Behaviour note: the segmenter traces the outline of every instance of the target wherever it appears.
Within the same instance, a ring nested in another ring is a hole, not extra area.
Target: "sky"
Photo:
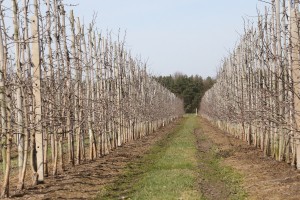
[[[91,21],[94,13],[97,13],[96,26],[106,34],[107,29],[117,36],[119,28],[124,35],[126,30],[126,48],[132,52],[132,55],[141,56],[142,60],[148,63],[148,70],[155,75],[167,75],[179,72],[189,75],[201,75],[202,77],[215,76],[222,59],[233,49],[240,36],[243,32],[244,26],[243,18],[257,21],[257,8],[262,8],[267,4],[254,0],[218,0],[214,1],[208,0],[83,0],[65,0],[64,2],[78,5],[73,7],[75,14],[87,23]]]

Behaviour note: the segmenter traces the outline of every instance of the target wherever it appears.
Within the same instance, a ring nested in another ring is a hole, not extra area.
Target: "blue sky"
[[[140,55],[143,60],[147,61],[150,72],[157,75],[167,75],[179,72],[190,75],[197,74],[204,77],[209,76],[214,76],[222,58],[227,55],[229,50],[233,49],[234,46],[239,37],[239,33],[243,33],[243,17],[256,21],[257,11],[257,7],[262,7],[267,5],[256,0],[218,0],[214,1],[208,0],[83,0],[65,0],[70,3],[79,5],[73,8],[76,16],[83,18],[86,23],[90,22],[95,11],[98,15],[97,20],[97,27],[104,32],[111,30],[114,34],[118,34],[119,27],[124,34],[125,29],[127,33],[126,40],[126,47],[131,50],[133,55]]]

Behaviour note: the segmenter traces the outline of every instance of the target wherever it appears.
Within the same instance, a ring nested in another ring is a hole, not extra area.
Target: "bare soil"
[[[199,179],[198,183],[199,185],[199,189],[204,197],[204,198],[209,200],[220,199],[226,199],[229,197],[230,193],[229,188],[227,188],[225,183],[221,179],[216,176],[218,176],[215,168],[212,167],[210,163],[214,162],[215,156],[213,153],[214,144],[211,140],[206,138],[204,133],[201,129],[197,129],[196,128],[195,133],[197,140],[198,155],[199,169]]]
[[[221,164],[226,166],[230,166],[243,176],[242,186],[248,194],[248,199],[283,200],[281,199],[290,200],[300,200],[300,172],[284,162],[279,162],[269,157],[264,157],[263,152],[255,147],[247,145],[247,143],[237,139],[228,133],[222,131],[213,125],[206,119],[200,118],[201,130],[218,149],[218,154],[222,157]],[[221,191],[212,190],[211,194],[215,196],[217,200],[220,195],[226,196],[226,191],[222,191],[223,186],[220,185]],[[214,187],[205,186],[209,188],[203,191],[211,190]],[[209,147],[201,147],[205,149]]]
[[[281,200],[300,199],[300,172],[283,162],[278,162],[271,158],[264,156],[262,151],[242,141],[235,138],[230,134],[220,130],[205,119],[199,117],[201,130],[196,132],[199,155],[199,159],[205,160],[208,152],[213,148],[221,158],[219,163],[223,166],[231,166],[236,172],[241,174],[243,178],[240,184],[248,194],[247,199],[264,199]],[[153,134],[126,144],[116,149],[106,156],[93,161],[86,161],[82,164],[75,167],[68,167],[64,173],[55,177],[51,176],[47,177],[44,184],[33,186],[26,185],[26,189],[20,194],[16,194],[11,197],[15,199],[91,199],[95,197],[108,186],[113,183],[121,177],[129,163],[134,162],[147,153],[151,147],[174,129],[180,122],[180,120],[170,125]],[[217,179],[213,181],[200,177],[199,186],[200,191],[206,199],[229,199],[232,191],[221,181]],[[200,162],[199,168],[207,171],[212,170]],[[202,134],[206,139],[202,140]]]
[[[57,176],[56,177],[50,176],[45,179],[45,183],[35,186],[27,186],[24,192],[13,195],[12,198],[19,199],[28,199],[32,200],[37,199],[91,199],[96,197],[98,193],[104,189],[107,186],[115,181],[123,172],[128,164],[129,163],[139,158],[149,150],[151,146],[161,139],[165,135],[171,131],[180,121],[179,120],[171,124],[150,135],[144,137],[138,140],[132,141],[114,150],[108,155],[93,161],[86,161],[75,167],[67,167],[64,173]]]

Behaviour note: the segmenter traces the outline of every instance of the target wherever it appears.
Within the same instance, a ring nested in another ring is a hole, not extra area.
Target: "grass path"
[[[243,200],[248,196],[241,185],[243,177],[238,173],[231,167],[224,164],[224,158],[230,155],[230,150],[224,151],[220,145],[216,144],[211,140],[211,136],[207,129],[204,130],[205,125],[201,120],[200,129],[195,130],[195,134],[197,138],[198,151],[199,173],[199,188],[203,195],[203,199],[213,200],[218,199]]]
[[[196,139],[193,133],[197,125],[195,117],[187,117],[181,126],[168,137],[170,137],[163,146],[157,145],[149,155],[144,159],[153,161],[152,162],[144,166],[145,173],[135,186],[136,192],[133,192],[132,199],[165,199],[163,200],[172,199],[199,199],[200,195],[197,190],[197,185],[195,184],[197,181],[197,158]]]
[[[147,199],[152,200],[195,199],[201,199],[200,194],[197,190],[197,157],[196,138],[193,132],[197,125],[197,117],[184,117],[184,118],[180,124],[164,138],[154,145],[150,151],[139,160],[130,164],[123,176],[107,189],[98,199]]]
[[[129,164],[124,174],[115,182],[98,196],[98,199],[118,199],[149,200],[169,200],[180,199],[184,200],[205,199],[243,199],[244,195],[239,186],[239,178],[233,170],[220,164],[220,159],[217,155],[214,144],[206,138],[201,132],[201,125],[199,119],[193,115],[186,115],[180,124],[161,140],[154,145],[150,150],[139,159]]]

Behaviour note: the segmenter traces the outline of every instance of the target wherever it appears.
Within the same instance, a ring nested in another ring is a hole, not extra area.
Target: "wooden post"
[[[2,32],[2,25],[0,20],[0,73],[0,97],[1,117],[1,124],[2,144],[3,152],[2,156],[3,168],[4,179],[2,189],[1,197],[8,197],[9,195],[9,189],[10,161],[10,153],[5,151],[4,148],[5,142],[7,145],[7,140],[8,142],[10,141],[5,138],[10,138],[9,134],[7,130],[7,123],[6,118],[7,120],[6,111],[7,107],[6,102],[6,90],[5,85],[6,71],[5,67],[6,63],[6,59],[4,59],[4,50]],[[2,9],[1,6],[1,2],[0,5],[0,9]]]
[[[41,77],[40,54],[39,31],[38,19],[36,15],[31,18],[32,34],[32,53],[33,75],[33,92],[35,104],[34,112],[35,116],[35,141],[36,149],[37,165],[38,181],[43,183],[44,179],[44,166],[43,161],[44,163],[43,147],[44,149],[43,142],[43,136],[41,120],[42,112],[41,89]]]
[[[291,30],[292,60],[292,65],[294,86],[294,90],[296,94],[294,98],[295,114],[295,118],[296,130],[299,130],[300,124],[300,114],[299,116],[300,108],[300,99],[298,98],[300,89],[300,82],[299,57],[299,34],[298,13],[299,15],[298,9],[298,5],[299,1],[295,1],[295,6],[291,11]],[[295,139],[296,150],[296,154],[297,166],[296,164],[297,169],[300,169],[300,143],[299,132],[294,139]]]
[[[17,128],[18,133],[17,137],[18,149],[18,160],[19,176],[19,180],[21,180],[22,169],[24,157],[24,145],[23,126],[22,99],[23,101],[22,92],[22,71],[20,63],[20,51],[19,34],[19,28],[18,7],[17,2],[18,1],[14,0],[12,2],[13,9],[13,13],[14,17],[13,18],[14,28],[14,32],[15,52],[15,60],[17,71],[17,76],[18,78],[17,83],[19,84],[17,87],[16,93],[17,99]]]
[[[280,19],[281,21],[280,14],[280,1],[276,0],[275,4],[276,6],[276,10],[275,8],[276,14],[276,36],[277,42],[276,40],[277,45],[276,60],[276,64],[278,67],[276,72],[278,77],[277,84],[278,89],[277,90],[278,94],[277,105],[278,106],[277,111],[277,118],[279,122],[278,127],[275,144],[276,144],[275,150],[276,150],[275,154],[277,160],[282,161],[283,157],[283,140],[284,140],[283,136],[284,134],[283,123],[281,120],[284,115],[285,111],[284,106],[280,105],[285,99],[283,98],[285,97],[284,92],[283,81],[284,83],[284,72],[282,58],[282,47],[281,42],[282,44],[281,35],[281,24]]]
[[[18,186],[18,190],[22,190],[24,189],[24,185],[26,172],[28,156],[29,138],[29,133],[28,129],[24,129],[25,138],[24,139],[24,153],[23,166]],[[24,43],[23,45],[26,49],[26,53],[24,48],[23,52],[23,63],[24,63],[28,60],[30,60],[30,53],[29,49],[30,49],[28,41],[27,43],[28,37],[28,21],[27,23],[28,15],[28,2],[25,0],[23,0],[24,12],[24,16],[26,20],[24,22],[24,28],[25,30],[23,31],[24,35]],[[27,107],[29,98],[30,95],[23,88],[22,92],[22,96],[24,97],[23,101],[24,111],[23,115],[24,117],[24,127],[28,127],[29,123],[28,114],[29,108]],[[32,67],[28,64],[21,70],[23,70],[24,76],[26,76],[25,71]],[[27,72],[27,78],[31,77],[31,73]],[[27,53],[27,55],[24,54]]]

